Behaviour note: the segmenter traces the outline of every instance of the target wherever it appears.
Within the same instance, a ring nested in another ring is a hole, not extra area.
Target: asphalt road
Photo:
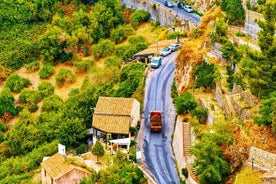
[[[176,113],[170,96],[171,86],[173,80],[175,68],[176,51],[168,56],[163,57],[162,65],[157,69],[152,69],[149,73],[147,77],[145,94],[144,121],[145,125],[143,133],[144,138],[143,151],[145,159],[145,163],[154,176],[157,183],[162,184],[179,184],[180,182],[177,174],[176,165],[172,151],[171,142],[171,136],[173,132],[174,126],[175,117]],[[163,112],[163,117],[162,115],[163,122],[162,133],[154,133],[150,132],[149,125],[149,112],[152,110],[159,110]]]
[[[161,4],[161,6],[162,6],[175,12],[175,13],[178,17],[185,18],[192,22],[193,23],[197,26],[199,25],[200,21],[200,16],[194,13],[189,13],[183,10],[178,8],[176,3],[174,3],[174,7],[173,8],[169,8],[164,5],[164,1],[166,0],[151,0],[154,2]]]

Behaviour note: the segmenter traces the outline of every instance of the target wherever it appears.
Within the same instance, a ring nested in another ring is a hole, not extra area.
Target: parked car
[[[184,6],[185,4],[181,2],[180,2],[177,4],[178,8],[183,9],[184,9]]]
[[[169,0],[165,0],[164,3],[164,5],[170,8],[173,8],[174,6],[174,4]]]
[[[177,44],[174,44],[170,45],[169,49],[170,48],[172,52],[179,50],[182,46],[183,45]]]
[[[160,67],[162,62],[162,58],[160,57],[155,57],[152,59],[151,60],[150,64],[151,68],[152,68],[156,69]]]
[[[189,5],[184,5],[183,9],[187,12],[192,13],[194,11],[192,7]]]
[[[161,56],[166,56],[170,54],[171,53],[171,49],[169,47],[165,47],[161,50],[160,55]]]

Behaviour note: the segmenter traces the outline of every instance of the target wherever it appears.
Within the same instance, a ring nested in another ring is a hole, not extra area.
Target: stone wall
[[[177,119],[175,129],[173,141],[173,149],[178,168],[178,172],[181,173],[181,169],[185,167],[184,154],[184,149],[183,132],[184,134],[183,127],[183,122],[182,122],[180,117],[178,115]],[[185,178],[180,173],[180,177],[183,179]]]
[[[150,0],[121,0],[121,4],[127,5],[126,6],[126,7],[134,9],[143,9],[147,11],[151,14],[151,18],[156,21],[158,20],[162,26],[171,26],[175,24],[176,22],[180,22],[181,24],[182,25],[186,27],[191,28],[195,26],[192,22],[190,22],[186,19],[182,17],[177,16],[177,13],[174,12],[170,9],[164,7],[160,4],[155,2],[153,2]],[[153,9],[153,5],[155,4],[156,6],[156,10]]]
[[[270,153],[258,148],[254,147],[250,147],[249,152],[249,156],[247,164],[248,166],[252,166],[252,160],[250,159],[254,158],[253,163],[253,170],[258,170],[264,172],[261,184],[275,184],[276,182],[276,154]]]

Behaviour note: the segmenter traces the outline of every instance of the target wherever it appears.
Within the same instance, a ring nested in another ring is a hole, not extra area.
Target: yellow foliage
[[[204,15],[201,19],[200,25],[199,28],[201,29],[205,29],[210,21],[214,20],[218,17],[222,15],[223,15],[223,13],[220,8],[221,7],[217,7],[215,8],[211,11],[209,11],[205,14]]]
[[[233,184],[257,184],[261,183],[261,181],[262,173],[257,171],[252,171],[252,169],[247,167],[247,168],[241,170],[239,174],[236,177],[235,183]]]

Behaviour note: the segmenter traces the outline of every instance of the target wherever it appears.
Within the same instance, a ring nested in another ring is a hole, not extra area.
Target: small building
[[[138,122],[140,119],[140,103],[136,99],[132,98],[105,97],[99,97],[98,101],[94,110],[92,125],[93,131],[93,141],[94,143],[96,138],[104,142],[108,139],[108,140],[113,139],[117,139],[126,138],[130,137],[130,127],[136,127]]]
[[[91,173],[90,171],[84,168],[77,165],[73,164],[69,161],[71,159],[67,156],[59,153],[57,153],[50,157],[44,157],[43,161],[41,164],[42,168],[41,172],[42,178],[42,184],[75,184],[80,182],[84,177],[88,177]]]

